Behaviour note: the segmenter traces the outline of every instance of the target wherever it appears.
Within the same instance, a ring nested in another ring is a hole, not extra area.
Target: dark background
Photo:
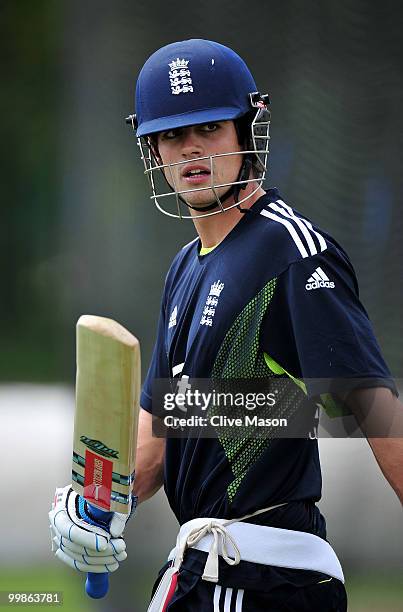
[[[1,201],[0,236],[1,295],[0,304],[0,379],[4,381],[73,381],[74,371],[74,324],[82,312],[115,317],[141,338],[145,370],[151,351],[163,280],[175,251],[195,236],[191,222],[168,219],[153,208],[134,137],[123,118],[133,110],[135,81],[142,64],[155,49],[174,40],[196,37],[209,38],[231,46],[247,61],[261,91],[272,94],[272,133],[268,186],[278,186],[285,200],[334,235],[349,252],[359,276],[362,299],[373,321],[383,352],[395,376],[403,376],[403,325],[402,240],[403,218],[401,198],[402,94],[401,2],[387,0],[377,3],[354,0],[293,0],[250,3],[243,0],[193,3],[165,2],[20,0],[1,3],[0,16],[3,66],[1,89]]]

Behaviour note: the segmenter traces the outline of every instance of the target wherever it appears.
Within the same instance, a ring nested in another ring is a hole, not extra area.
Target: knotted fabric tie
[[[179,534],[176,549],[174,566],[178,571],[183,561],[185,552],[188,547],[195,547],[197,543],[205,537],[211,534],[213,539],[209,550],[202,577],[203,580],[218,583],[218,557],[221,556],[228,565],[232,566],[239,565],[241,558],[240,551],[235,540],[226,528],[230,524],[244,520],[251,517],[285,505],[285,503],[269,507],[258,511],[238,519],[227,520],[219,522],[214,519],[205,519],[206,523],[193,529],[185,536],[181,540]],[[235,556],[231,557],[228,551],[228,542],[232,545]],[[221,539],[221,550],[219,550],[219,543]]]
[[[191,531],[186,540],[187,546],[191,547],[195,545],[204,537],[209,534],[212,534],[213,538],[209,551],[203,574],[201,579],[211,582],[218,582],[218,569],[219,541],[221,538],[221,555],[228,565],[233,566],[239,564],[240,560],[240,551],[234,539],[223,525],[213,520],[203,527],[197,528]],[[230,541],[234,551],[234,559],[229,555],[227,545]]]

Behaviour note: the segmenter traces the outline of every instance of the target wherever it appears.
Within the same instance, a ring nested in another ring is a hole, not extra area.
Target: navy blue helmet
[[[246,64],[234,51],[223,45],[207,40],[194,39],[168,45],[156,51],[145,63],[138,77],[136,93],[137,136],[142,136],[161,131],[209,122],[237,119],[251,110],[250,94],[257,91],[256,84]]]

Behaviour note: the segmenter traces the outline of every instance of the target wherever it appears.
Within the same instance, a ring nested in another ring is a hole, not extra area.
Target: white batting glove
[[[134,496],[130,514],[114,513],[109,524],[100,524],[92,520],[88,511],[88,503],[69,486],[56,489],[54,501],[49,515],[52,538],[52,548],[55,552],[56,557],[74,569],[85,572],[103,573],[117,571],[120,562],[127,558],[126,545],[122,537],[125,525],[128,519],[134,511],[138,501]]]

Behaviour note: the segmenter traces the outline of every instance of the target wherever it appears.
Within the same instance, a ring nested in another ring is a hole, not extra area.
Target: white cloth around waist
[[[315,571],[326,574],[344,583],[344,577],[341,565],[336,554],[330,544],[321,538],[312,534],[303,532],[258,525],[245,522],[235,522],[224,519],[198,518],[186,523],[182,526],[178,535],[176,547],[170,553],[169,560],[175,560],[174,565],[180,567],[186,548],[192,548],[209,553],[203,579],[217,583],[218,575],[218,554],[228,563],[235,566],[240,560],[264,565]]]

